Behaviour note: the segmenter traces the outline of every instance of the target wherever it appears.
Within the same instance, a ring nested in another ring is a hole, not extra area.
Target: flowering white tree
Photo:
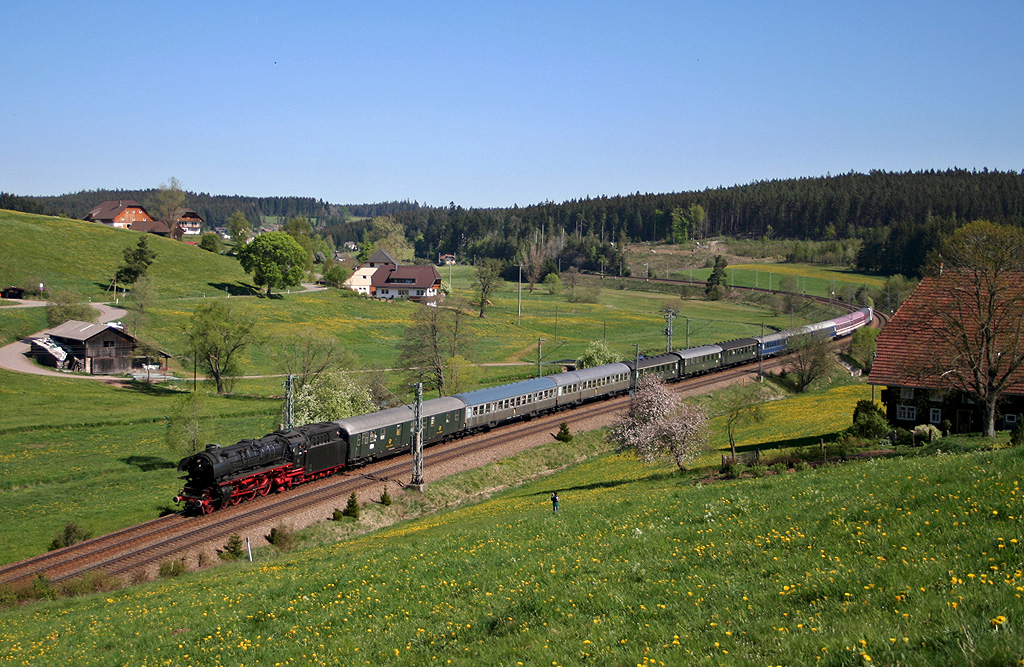
[[[650,462],[662,458],[671,458],[681,470],[685,470],[687,463],[708,445],[707,413],[701,408],[682,402],[670,392],[662,381],[652,376],[641,381],[628,411],[611,427],[609,439],[618,444],[620,451],[635,451],[642,460]]]
[[[295,424],[300,425],[340,419],[373,411],[377,407],[373,404],[370,389],[357,381],[348,373],[326,373],[318,376],[303,386],[297,393],[295,398],[294,415]]]

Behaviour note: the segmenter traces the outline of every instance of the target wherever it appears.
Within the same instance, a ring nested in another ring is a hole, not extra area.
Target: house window
[[[942,419],[941,414],[942,412],[940,408],[931,408],[929,414],[929,422],[932,424],[940,424]]]
[[[115,347],[115,341],[111,340],[104,340],[103,343],[103,348],[111,348]]]
[[[910,387],[900,387],[900,399],[914,399],[914,388]]]
[[[1009,429],[1014,427],[1018,420],[1018,416],[1015,414],[1005,414],[1004,417],[1004,423],[1005,427]]]
[[[914,421],[916,418],[916,406],[911,406],[899,405],[897,408],[897,419],[905,421]]]
[[[944,398],[945,391],[939,390],[933,390],[929,392],[929,400],[933,402],[941,402]]]

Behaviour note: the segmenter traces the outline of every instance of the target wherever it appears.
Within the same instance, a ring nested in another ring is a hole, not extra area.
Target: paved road
[[[30,349],[29,339],[44,334],[45,330],[35,335],[10,344],[0,348],[0,368],[23,373],[70,378],[106,380],[123,380],[123,378],[116,378],[109,376],[73,374],[59,371],[38,365],[27,356]],[[91,303],[92,307],[99,311],[98,322],[105,322],[115,321],[123,317],[127,311],[120,308],[100,303]],[[46,302],[22,300],[18,305],[4,306],[10,308],[46,306]]]

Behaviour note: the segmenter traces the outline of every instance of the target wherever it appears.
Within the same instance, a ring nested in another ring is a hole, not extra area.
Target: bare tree
[[[527,250],[523,261],[524,267],[529,285],[529,291],[532,293],[543,276],[543,272],[547,258],[547,254],[543,245],[539,243],[532,243]]]
[[[286,373],[296,376],[295,391],[300,391],[306,383],[314,380],[326,371],[333,369],[353,369],[356,363],[352,354],[347,352],[334,336],[310,330],[287,336],[283,338],[280,345],[282,354],[281,361]]]
[[[944,378],[951,387],[975,396],[982,408],[985,434],[994,438],[996,409],[1002,396],[1011,385],[1024,382],[1024,289],[1024,230],[979,220],[964,226],[943,242],[940,253],[945,268],[927,282],[932,296],[927,313],[923,313],[923,325],[937,347],[929,357],[930,374]]]
[[[730,445],[731,456],[734,460],[737,455],[736,451],[735,436],[739,427],[748,423],[759,423],[764,421],[763,403],[766,399],[761,387],[754,384],[748,384],[737,388],[731,389],[725,394],[724,406],[726,427]]]
[[[706,447],[708,442],[707,415],[703,409],[688,403],[683,403],[658,379],[650,376],[642,380],[628,411],[612,427],[609,433],[609,439],[617,444],[621,451],[634,451],[642,460],[650,462],[662,458],[669,458],[674,461],[680,470],[685,470],[687,463]]]
[[[451,309],[425,305],[415,310],[412,321],[406,328],[402,341],[399,346],[402,364],[410,367],[412,378],[438,390],[439,397],[448,394],[446,369],[448,360],[459,354],[461,340],[464,336],[464,313],[459,309]]]
[[[830,341],[827,337],[809,334],[792,337],[788,344],[790,352],[783,363],[783,369],[792,380],[795,392],[803,392],[816,380],[825,376],[833,366],[832,351]]]

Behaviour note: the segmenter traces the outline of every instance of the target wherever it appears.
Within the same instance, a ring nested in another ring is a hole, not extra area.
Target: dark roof
[[[441,280],[440,274],[433,265],[411,265],[409,266],[397,266],[391,267],[385,266],[378,268],[371,277],[371,284],[375,287],[384,287],[399,286],[423,289],[430,287]]]
[[[397,259],[396,259],[385,250],[380,249],[370,256],[366,262],[366,264],[376,265],[387,264],[398,265],[399,263]]]
[[[171,231],[167,222],[153,220],[147,221],[139,221],[132,223],[129,227],[130,230],[150,233],[160,235],[170,235]]]
[[[87,213],[83,220],[100,222],[107,221],[113,221],[120,213],[129,208],[138,208],[145,212],[147,216],[152,217],[137,201],[130,200],[115,200],[105,201],[99,204]]]
[[[186,220],[196,220],[203,223],[203,220],[195,210],[187,208],[181,208],[174,211],[171,218],[176,221]]]
[[[966,323],[974,321],[972,303],[961,286],[974,282],[966,273],[946,269],[940,276],[925,278],[896,312],[877,338],[877,350],[868,382],[875,385],[902,386],[942,390],[962,387],[964,382],[954,382],[952,375],[968,373],[962,357],[943,337],[940,331],[945,328],[943,317],[955,316],[958,321]],[[1006,289],[1017,291],[1015,295],[1011,294],[1018,303],[1024,302],[1024,275],[1018,273],[1005,279]],[[1024,364],[1012,375],[1007,393],[1024,395]],[[1007,324],[1011,329],[1023,326],[1018,317]],[[1017,355],[1024,354],[1024,341],[1020,341],[1022,348],[1016,351]],[[976,332],[966,331],[966,335],[973,336]]]
[[[58,326],[46,331],[48,335],[68,340],[81,341],[86,341],[110,329],[129,339],[133,339],[130,335],[121,329],[104,323],[91,323],[73,320],[69,320]]]

